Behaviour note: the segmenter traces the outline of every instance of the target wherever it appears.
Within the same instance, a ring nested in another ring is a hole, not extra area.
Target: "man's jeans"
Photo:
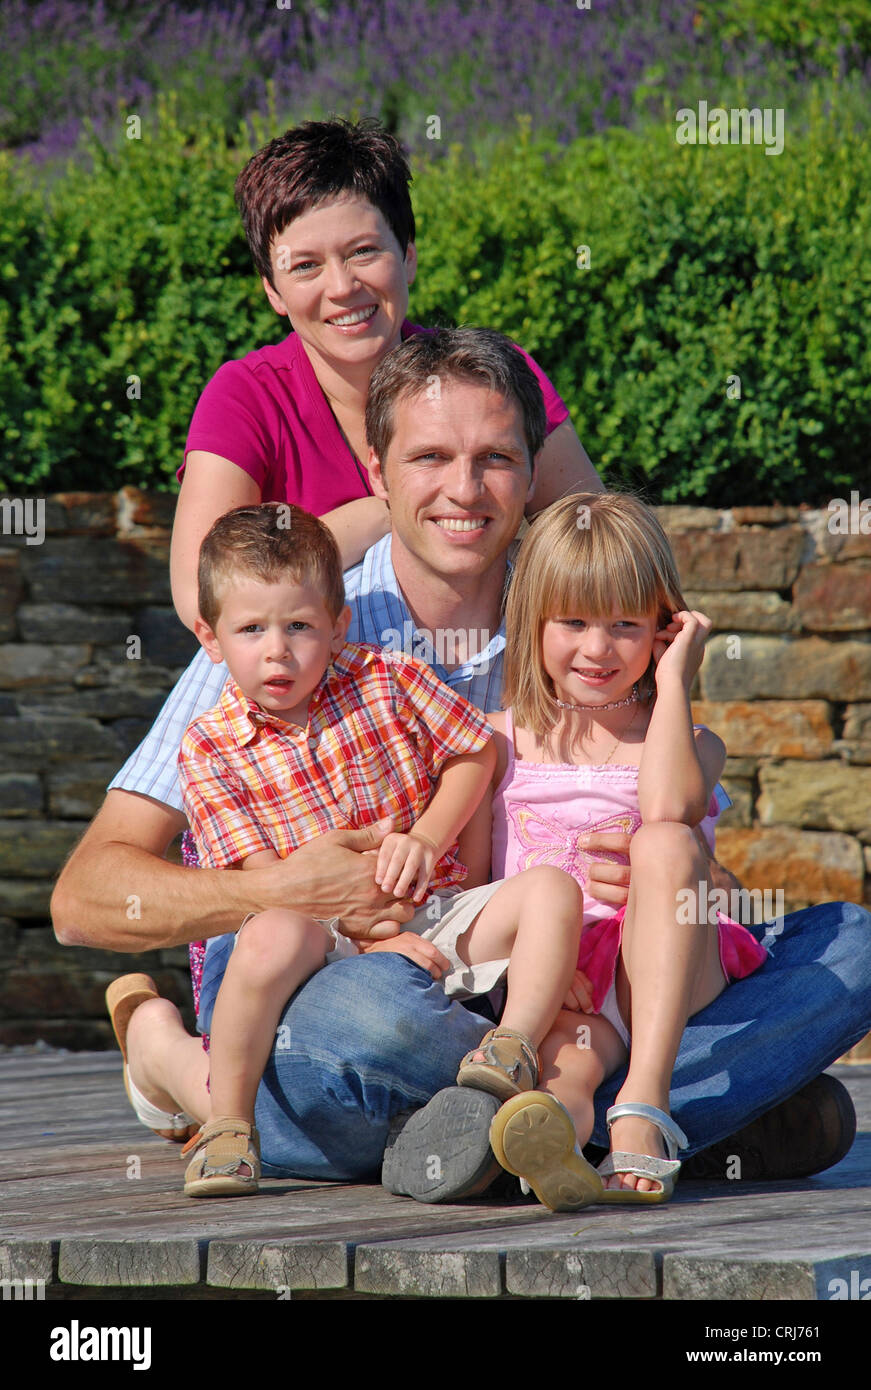
[[[264,1175],[356,1180],[378,1172],[392,1116],[424,1104],[436,1091],[454,1084],[460,1058],[478,1043],[490,1024],[461,1005],[449,1002],[428,973],[400,954],[375,953],[332,963],[307,982],[287,1005],[257,1098],[256,1123],[260,1132]],[[802,1087],[871,1030],[871,914],[853,904],[828,904],[786,916],[776,937],[757,929],[772,957],[756,974],[735,983],[688,1023],[672,1078],[671,1110],[691,1141],[684,1157],[728,1136]],[[625,1068],[604,1083],[597,1093],[593,1143],[608,1148],[604,1116],[625,1076]]]

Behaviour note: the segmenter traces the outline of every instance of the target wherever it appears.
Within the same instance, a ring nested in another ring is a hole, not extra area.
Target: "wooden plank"
[[[349,1288],[351,1253],[349,1245],[343,1241],[293,1239],[263,1243],[249,1239],[231,1241],[212,1239],[208,1250],[207,1282],[210,1286],[239,1289],[271,1290],[278,1296],[284,1291],[302,1289],[316,1290]]]
[[[859,1298],[871,1291],[871,1259],[868,1255],[846,1254],[838,1258],[812,1259],[803,1254],[786,1251],[755,1258],[733,1255],[724,1260],[720,1251],[714,1247],[705,1252],[666,1254],[663,1263],[663,1299],[684,1301],[722,1299],[731,1300],[830,1300],[836,1295],[841,1298]],[[862,1284],[867,1278],[868,1282],[863,1292]]]
[[[193,1240],[92,1240],[63,1239],[60,1244],[58,1274],[61,1282],[83,1286],[182,1286],[200,1283],[201,1277],[201,1258],[199,1244]]]
[[[385,1296],[403,1296],[468,1298],[497,1297],[503,1292],[502,1277],[502,1262],[498,1251],[471,1249],[436,1249],[386,1242],[380,1245],[362,1245],[356,1252],[354,1282],[354,1291]]]
[[[51,1241],[26,1239],[19,1240],[5,1239],[0,1242],[0,1280],[8,1281],[28,1279],[35,1282],[41,1281],[47,1285],[51,1283],[53,1275],[53,1246]]]

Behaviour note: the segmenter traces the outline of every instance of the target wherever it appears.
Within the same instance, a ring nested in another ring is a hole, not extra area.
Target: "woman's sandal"
[[[106,990],[105,998],[112,1025],[124,1061],[123,1078],[128,1100],[141,1123],[163,1138],[182,1143],[198,1130],[198,1122],[191,1116],[183,1112],[171,1113],[162,1111],[146,1099],[130,1079],[127,1061],[126,1038],[131,1017],[138,1006],[151,999],[160,997],[154,981],[145,974],[129,974],[114,980]]]
[[[660,1183],[660,1189],[656,1191],[640,1191],[628,1188],[605,1189],[600,1202],[617,1204],[658,1204],[668,1201],[673,1194],[675,1181],[682,1166],[676,1158],[678,1149],[687,1147],[689,1141],[682,1130],[669,1115],[656,1107],[641,1103],[621,1103],[610,1108],[605,1115],[609,1131],[614,1121],[625,1116],[643,1117],[653,1123],[662,1134],[669,1159],[615,1150],[603,1160],[597,1171],[603,1179],[616,1175],[628,1174]]]
[[[457,1085],[471,1087],[487,1092],[503,1101],[517,1095],[534,1089],[538,1083],[540,1068],[537,1053],[528,1036],[509,1028],[497,1027],[486,1033],[480,1044],[463,1058],[457,1077]],[[478,1052],[484,1054],[485,1062],[473,1061]]]
[[[527,1182],[540,1202],[554,1212],[575,1211],[603,1199],[604,1188],[598,1173],[583,1157],[578,1148],[574,1124],[568,1112],[556,1098],[547,1092],[534,1091],[517,1095],[502,1106],[490,1125],[490,1144],[501,1166]]]
[[[221,1117],[206,1124],[183,1148],[181,1157],[191,1156],[185,1175],[184,1192],[189,1197],[215,1197],[253,1194],[257,1192],[261,1171],[259,1153],[259,1135],[252,1124],[233,1117]],[[243,1165],[251,1169],[248,1175],[238,1172]]]

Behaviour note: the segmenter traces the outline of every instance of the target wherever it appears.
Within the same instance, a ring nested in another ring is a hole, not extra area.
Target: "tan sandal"
[[[182,1143],[199,1128],[198,1122],[185,1112],[167,1113],[150,1103],[136,1088],[129,1075],[126,1045],[127,1033],[132,1015],[141,1004],[160,996],[154,981],[146,974],[128,974],[113,981],[106,990],[105,999],[113,1029],[124,1062],[123,1077],[127,1097],[139,1120],[154,1133],[173,1142]]]
[[[184,1193],[190,1197],[237,1196],[257,1193],[261,1171],[259,1152],[259,1136],[253,1124],[231,1117],[220,1117],[205,1125],[184,1147],[181,1156],[192,1155],[185,1174]],[[250,1175],[241,1174],[237,1169],[246,1164],[250,1169]]]
[[[513,1029],[498,1027],[486,1033],[480,1044],[463,1058],[457,1077],[457,1085],[471,1087],[485,1091],[503,1101],[521,1093],[535,1089],[540,1075],[540,1065],[536,1050],[527,1036]],[[485,1059],[482,1063],[472,1059],[481,1052]]]

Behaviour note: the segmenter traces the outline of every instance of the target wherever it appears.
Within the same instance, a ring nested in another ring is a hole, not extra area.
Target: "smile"
[[[355,325],[369,320],[377,311],[377,305],[371,305],[354,311],[327,319],[327,323],[333,326],[346,327]]]
[[[487,524],[488,518],[465,519],[453,518],[433,518],[436,525],[445,530],[462,532],[466,532],[479,529]]]

